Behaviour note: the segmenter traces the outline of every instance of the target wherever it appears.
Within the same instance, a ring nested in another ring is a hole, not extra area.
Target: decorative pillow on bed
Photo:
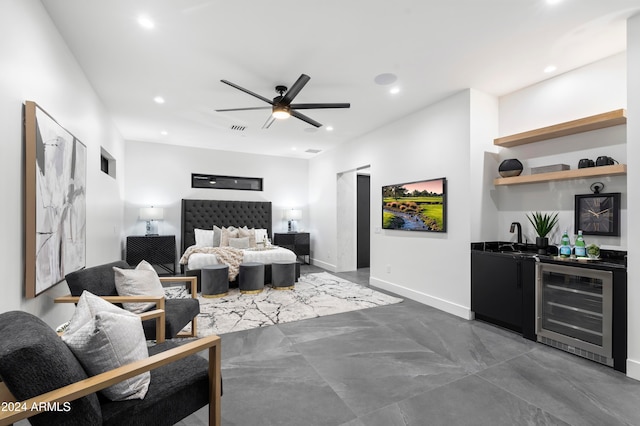
[[[255,229],[248,229],[246,226],[238,229],[240,239],[241,238],[245,237],[249,239],[249,247],[256,247],[256,242]]]
[[[148,351],[140,317],[118,307],[87,291],[83,291],[68,327],[61,337],[82,365],[90,377],[148,357]],[[150,373],[146,372],[123,381],[101,391],[109,400],[117,401],[132,399],[143,399],[147,393],[150,382]]]
[[[195,245],[201,247],[219,247],[221,238],[221,228],[214,225],[212,230],[208,230],[195,228],[194,230],[195,236]]]
[[[238,231],[239,230],[234,227],[223,227],[221,231],[220,247],[230,246],[229,245],[229,239],[232,238],[238,238]]]
[[[269,238],[268,235],[267,230],[265,229],[254,229],[254,231],[256,243],[260,243],[264,242],[265,239]]]
[[[250,241],[249,237],[242,237],[238,238],[229,238],[229,247],[231,247],[241,249],[246,249],[251,247],[250,245]]]
[[[194,230],[195,236],[195,245],[201,247],[212,247],[214,240],[214,230],[208,230],[195,228]]]
[[[165,296],[164,290],[156,271],[149,263],[143,260],[139,263],[135,269],[124,269],[113,267],[115,278],[115,284],[118,295],[123,296]],[[141,303],[122,303],[125,309],[134,313],[141,313],[155,306],[155,302],[143,302]]]

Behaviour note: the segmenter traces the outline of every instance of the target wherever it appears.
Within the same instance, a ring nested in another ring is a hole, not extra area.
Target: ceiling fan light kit
[[[299,112],[296,110],[303,109],[350,108],[350,103],[319,103],[291,104],[293,100],[307,83],[310,79],[309,75],[302,74],[289,90],[286,86],[279,85],[275,87],[276,92],[280,94],[271,100],[231,82],[226,80],[221,80],[221,82],[235,88],[261,100],[271,105],[272,113],[263,126],[263,129],[269,128],[275,119],[284,119],[293,116],[315,127],[321,127],[322,124]],[[221,109],[215,110],[219,112],[250,110],[269,109],[269,107],[247,107],[245,108]]]
[[[272,116],[277,119],[286,119],[290,117],[291,116],[290,111],[290,107],[289,107],[274,105],[272,111]]]

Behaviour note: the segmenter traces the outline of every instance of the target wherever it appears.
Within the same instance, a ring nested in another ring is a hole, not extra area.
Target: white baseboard
[[[628,358],[626,362],[626,375],[631,378],[636,380],[640,380],[640,361],[633,360]]]
[[[411,289],[386,281],[371,276],[369,282],[371,286],[386,290],[432,307],[468,320],[473,319],[473,312],[467,307]]]
[[[327,270],[331,272],[337,272],[337,268],[336,265],[331,264],[315,259],[311,258],[313,259],[310,259],[310,264],[314,265]]]

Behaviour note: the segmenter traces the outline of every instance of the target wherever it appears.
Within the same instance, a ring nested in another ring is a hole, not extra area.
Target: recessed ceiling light
[[[332,131],[335,129],[331,126],[327,126],[326,129],[328,131]]]
[[[293,151],[297,151],[297,149],[295,146],[290,149]]]
[[[137,21],[140,26],[146,29],[153,29],[155,26],[155,24],[149,17],[145,16],[140,16]]]
[[[389,91],[390,94],[398,94],[400,92],[400,88],[396,86],[396,87],[391,88]]]
[[[554,5],[559,3],[563,0],[546,0],[547,4]]]
[[[388,85],[393,83],[397,80],[397,76],[395,74],[389,73],[378,74],[374,79],[374,82],[379,85]]]
[[[544,72],[547,73],[551,73],[557,70],[557,67],[554,65],[548,65],[548,66],[544,68]]]
[[[165,102],[164,98],[161,97],[161,96],[157,96],[153,98],[154,102],[158,103],[159,104],[164,104]]]
[[[168,132],[163,130],[163,131],[160,132],[160,134],[164,136],[168,135]]]

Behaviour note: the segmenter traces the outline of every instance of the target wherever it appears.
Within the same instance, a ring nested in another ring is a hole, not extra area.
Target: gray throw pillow
[[[148,351],[141,320],[137,315],[120,308],[91,293],[85,291],[81,296],[75,311],[65,332],[62,336],[63,340],[75,355],[89,375],[93,376],[142,359],[148,358]],[[113,401],[118,401],[132,399],[143,399],[147,393],[150,382],[150,373],[146,372],[137,376],[127,379],[101,391],[104,396]]]

